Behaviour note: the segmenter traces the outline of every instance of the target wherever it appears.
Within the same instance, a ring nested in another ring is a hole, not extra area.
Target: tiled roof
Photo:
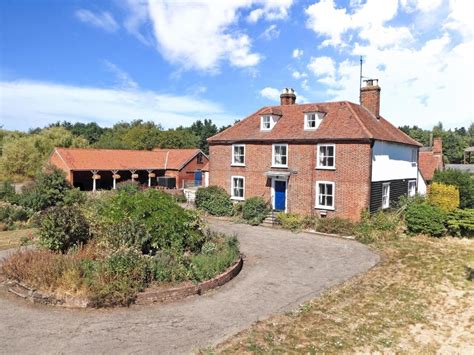
[[[411,138],[382,117],[378,119],[364,107],[347,101],[326,103],[287,105],[264,107],[226,130],[208,139],[209,143],[244,141],[311,140],[318,139],[335,140],[374,139],[418,146],[422,145]],[[324,118],[317,130],[304,130],[304,112],[325,112]],[[271,131],[260,131],[260,116],[271,112],[281,112],[281,116]]]
[[[68,170],[127,170],[134,169],[138,170],[145,169],[164,169],[179,170],[201,150],[197,149],[161,149],[153,151],[139,150],[92,149],[86,148],[55,148],[53,155],[56,154]]]
[[[419,151],[419,169],[422,175],[425,180],[430,181],[433,179],[434,173],[437,170],[442,170],[444,166],[442,155],[435,154],[431,151]]]
[[[200,152],[200,149],[193,148],[189,149],[155,149],[152,151],[160,153],[167,154],[166,163],[166,168],[173,170],[179,170]]]

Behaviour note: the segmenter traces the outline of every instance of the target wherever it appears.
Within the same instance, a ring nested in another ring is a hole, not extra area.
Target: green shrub
[[[392,240],[398,238],[399,228],[401,222],[399,217],[397,214],[388,212],[380,211],[374,214],[370,214],[367,210],[362,213],[361,220],[355,225],[354,232],[356,237],[360,242],[368,244],[381,240]]]
[[[126,180],[128,181],[123,181],[116,184],[116,189],[122,191],[124,191],[130,193],[135,193],[139,191],[139,183],[138,181]]]
[[[7,230],[12,230],[27,224],[27,222],[32,215],[32,211],[21,206],[13,205],[7,202],[0,202],[0,223],[4,224]]]
[[[449,185],[453,185],[458,187],[460,196],[460,208],[474,208],[474,179],[468,172],[464,172],[459,170],[451,169],[447,169],[443,171],[436,171],[433,178],[433,182],[437,182],[442,183]]]
[[[457,210],[452,212],[448,215],[447,222],[447,227],[448,231],[452,236],[474,238],[474,209],[469,209],[461,210]]]
[[[285,229],[288,229],[294,231],[300,230],[304,228],[305,224],[305,217],[301,215],[297,214],[285,213],[278,213],[276,217],[277,222]]]
[[[336,234],[343,235],[352,235],[354,232],[355,225],[352,221],[345,219],[337,217],[331,218],[318,218],[316,225],[316,231],[324,233]]]
[[[14,201],[17,198],[13,184],[9,181],[5,181],[0,184],[0,199],[1,201],[10,202],[10,203]]]
[[[84,273],[85,281],[89,288],[89,299],[92,306],[99,307],[105,307],[119,305],[129,306],[134,300],[138,292],[142,291],[150,281],[151,275],[147,260],[143,257],[141,253],[132,248],[122,248],[115,251],[103,260],[92,261],[88,260],[82,263],[82,272]]]
[[[174,200],[172,196],[157,190],[150,189],[133,193],[122,190],[96,201],[86,208],[90,209],[87,213],[92,225],[93,231],[100,238],[109,238],[113,232],[104,233],[105,230],[115,224],[117,234],[123,235],[121,230],[127,232],[127,227],[123,224],[129,222],[134,230],[127,245],[134,245],[138,238],[139,248],[146,254],[154,254],[160,250],[170,250],[180,255],[186,252],[198,252],[205,241],[205,236],[202,230],[202,222],[195,212],[181,208]]]
[[[443,236],[446,232],[445,224],[446,218],[446,214],[439,207],[430,205],[425,203],[420,204],[413,204],[408,206],[405,215],[405,220],[408,231],[413,234],[426,234],[432,236]]]
[[[235,236],[226,238],[223,242],[217,244],[213,243],[215,248],[211,249],[208,244],[205,250],[200,254],[191,256],[189,270],[190,268],[190,276],[193,281],[199,282],[210,279],[218,275],[224,271],[234,263],[239,255],[238,241]]]
[[[231,216],[233,213],[233,207],[232,202],[229,196],[226,191],[222,188],[217,186],[210,186],[208,187],[197,189],[195,201],[196,207],[205,211],[212,215],[219,216]]]
[[[62,204],[70,206],[75,205],[80,205],[84,203],[87,199],[86,193],[82,192],[79,188],[71,188],[70,190],[66,190],[64,196],[62,203]]]
[[[177,194],[179,195],[175,195],[175,199],[177,203],[186,203],[187,201],[187,199],[185,195],[183,194]]]
[[[251,197],[244,202],[242,209],[242,216],[249,224],[254,225],[259,225],[265,218],[269,210],[267,205],[264,199],[260,197]]]
[[[45,169],[45,170],[38,173],[36,177],[33,185],[29,188],[24,189],[24,192],[18,197],[18,204],[22,205],[35,211],[40,211],[52,206],[55,206],[62,203],[64,200],[66,193],[73,187],[66,181],[64,172],[56,167],[50,166]]]
[[[174,283],[184,281],[188,279],[188,270],[183,258],[177,256],[172,254],[168,251],[159,251],[152,258],[150,263],[151,271],[152,276],[154,280],[163,283]]]
[[[88,223],[79,209],[72,207],[51,207],[42,214],[40,223],[39,240],[40,245],[41,245],[52,251],[65,253],[65,252],[72,247],[85,243],[89,240],[90,236]]]
[[[459,191],[457,186],[452,185],[448,185],[434,182],[430,187],[428,197],[428,201],[431,205],[436,206],[440,208],[446,212],[452,211],[458,208],[460,203],[459,196]]]

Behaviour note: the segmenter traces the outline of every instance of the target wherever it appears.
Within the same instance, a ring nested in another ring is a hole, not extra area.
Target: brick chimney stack
[[[378,85],[378,79],[368,79],[364,80],[365,86],[361,88],[360,97],[360,104],[374,114],[376,118],[380,118],[380,93],[381,89]]]
[[[281,105],[294,105],[296,100],[296,96],[293,88],[285,88],[282,92],[280,96],[280,99]]]
[[[432,148],[433,154],[442,155],[442,138],[440,137],[435,137],[433,140],[433,146]]]

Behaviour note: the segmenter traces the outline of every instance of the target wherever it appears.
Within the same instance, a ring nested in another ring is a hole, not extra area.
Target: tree
[[[218,130],[216,125],[212,123],[212,120],[208,119],[204,119],[204,121],[199,120],[193,123],[190,127],[190,131],[198,137],[198,141],[199,147],[205,154],[209,154],[209,145],[207,141],[208,138],[218,133]]]
[[[2,154],[0,158],[0,169],[1,173],[0,178],[4,180],[10,179],[14,181],[22,181],[31,179],[43,166],[54,147],[86,147],[89,143],[83,138],[74,136],[63,127],[51,127],[34,134],[15,133],[8,135],[3,139]]]
[[[460,208],[474,208],[474,178],[470,176],[469,172],[464,172],[459,170],[451,169],[447,169],[443,171],[436,171],[433,178],[433,182],[439,182],[448,185],[453,185],[458,187],[460,196]]]

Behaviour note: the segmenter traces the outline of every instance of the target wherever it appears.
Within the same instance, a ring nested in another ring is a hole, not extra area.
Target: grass
[[[373,245],[383,256],[382,262],[367,273],[351,280],[327,292],[320,297],[301,306],[297,311],[259,322],[249,329],[229,339],[214,350],[220,353],[258,353],[281,352],[285,353],[386,352],[416,352],[431,353],[439,350],[450,353],[469,346],[473,347],[474,313],[469,307],[474,295],[474,284],[466,279],[466,265],[474,266],[474,240],[462,240],[450,238],[439,239],[422,237],[404,238],[398,240],[379,242]]]
[[[22,238],[27,237],[25,238],[32,239],[37,231],[36,229],[23,229],[21,230],[4,231],[0,232],[0,250],[3,250],[11,248],[18,247],[21,243]]]

